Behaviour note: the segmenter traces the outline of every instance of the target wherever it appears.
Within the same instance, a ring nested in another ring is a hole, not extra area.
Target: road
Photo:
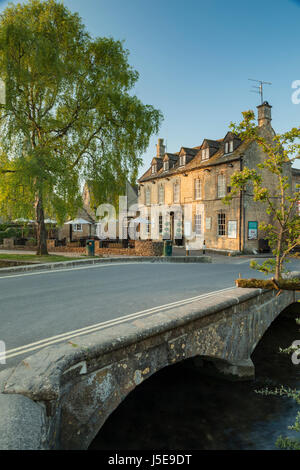
[[[242,277],[264,277],[259,273],[255,272],[249,268],[249,259],[242,258],[230,258],[221,256],[214,258],[213,263],[177,264],[141,263],[111,264],[36,273],[26,273],[0,277],[0,340],[5,342],[6,351],[11,351],[7,355],[6,365],[0,363],[0,371],[7,367],[11,367],[52,341],[57,342],[67,339],[66,337],[58,338],[56,336],[71,332],[70,337],[76,337],[74,330],[121,318],[127,315],[201,295],[210,292],[234,286],[234,282],[240,273]],[[289,265],[289,270],[300,270],[300,261],[295,259]],[[27,346],[42,340],[46,340],[38,345]],[[15,351],[10,350],[24,346],[25,348]],[[149,313],[154,315],[155,311]]]

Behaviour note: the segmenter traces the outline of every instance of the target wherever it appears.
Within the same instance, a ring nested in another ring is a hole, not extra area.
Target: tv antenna
[[[263,85],[267,84],[268,85],[273,85],[271,84],[273,83],[264,81],[252,79],[248,79],[248,80],[253,81],[260,84],[258,85],[260,86],[254,86],[251,88],[255,88],[255,90],[249,90],[252,92],[259,94],[261,98],[261,104],[263,104]]]

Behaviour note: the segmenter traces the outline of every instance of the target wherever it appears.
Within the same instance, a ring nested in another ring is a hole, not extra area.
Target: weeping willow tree
[[[134,178],[141,163],[140,155],[146,150],[151,135],[158,132],[162,116],[160,111],[142,103],[132,92],[139,75],[128,63],[128,51],[124,49],[122,42],[107,38],[91,38],[77,13],[72,13],[62,4],[53,0],[44,1],[31,0],[25,4],[9,5],[0,16],[0,78],[5,83],[6,99],[0,110],[0,205],[1,215],[36,219],[38,254],[47,254],[44,214],[61,222],[68,216],[73,216],[82,203],[81,190],[83,180],[92,181],[94,186],[102,189],[102,195],[109,190],[116,193],[124,180]]]

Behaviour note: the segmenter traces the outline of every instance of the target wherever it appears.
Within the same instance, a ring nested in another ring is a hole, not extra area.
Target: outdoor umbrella
[[[90,222],[86,220],[81,218],[76,218],[78,219],[74,219],[65,223],[66,224],[87,224],[92,225],[91,222]]]
[[[44,222],[46,224],[55,224],[58,222],[55,220],[51,219],[47,218],[49,219],[45,219]]]
[[[35,221],[33,220],[21,218],[17,219],[15,219],[14,222],[30,223],[34,223]]]

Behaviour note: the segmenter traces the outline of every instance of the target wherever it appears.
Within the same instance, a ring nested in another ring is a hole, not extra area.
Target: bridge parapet
[[[257,344],[274,319],[289,305],[295,302],[295,293],[286,291],[277,297],[276,292],[256,289],[233,288],[180,307],[169,308],[153,315],[140,318],[93,333],[73,339],[69,342],[46,348],[24,360],[15,368],[0,374],[0,387],[2,378],[2,393],[0,397],[0,407],[21,396],[27,403],[28,415],[35,415],[32,432],[33,440],[27,438],[21,425],[15,422],[14,433],[21,433],[20,438],[20,448],[86,449],[108,417],[131,391],[143,381],[162,368],[189,358],[195,358],[213,361],[218,369],[228,377],[242,379],[254,377],[254,367],[250,357]],[[7,448],[7,433],[4,441],[0,436],[0,448]],[[0,432],[3,424],[3,416],[0,420]],[[12,406],[9,412],[14,413]]]

